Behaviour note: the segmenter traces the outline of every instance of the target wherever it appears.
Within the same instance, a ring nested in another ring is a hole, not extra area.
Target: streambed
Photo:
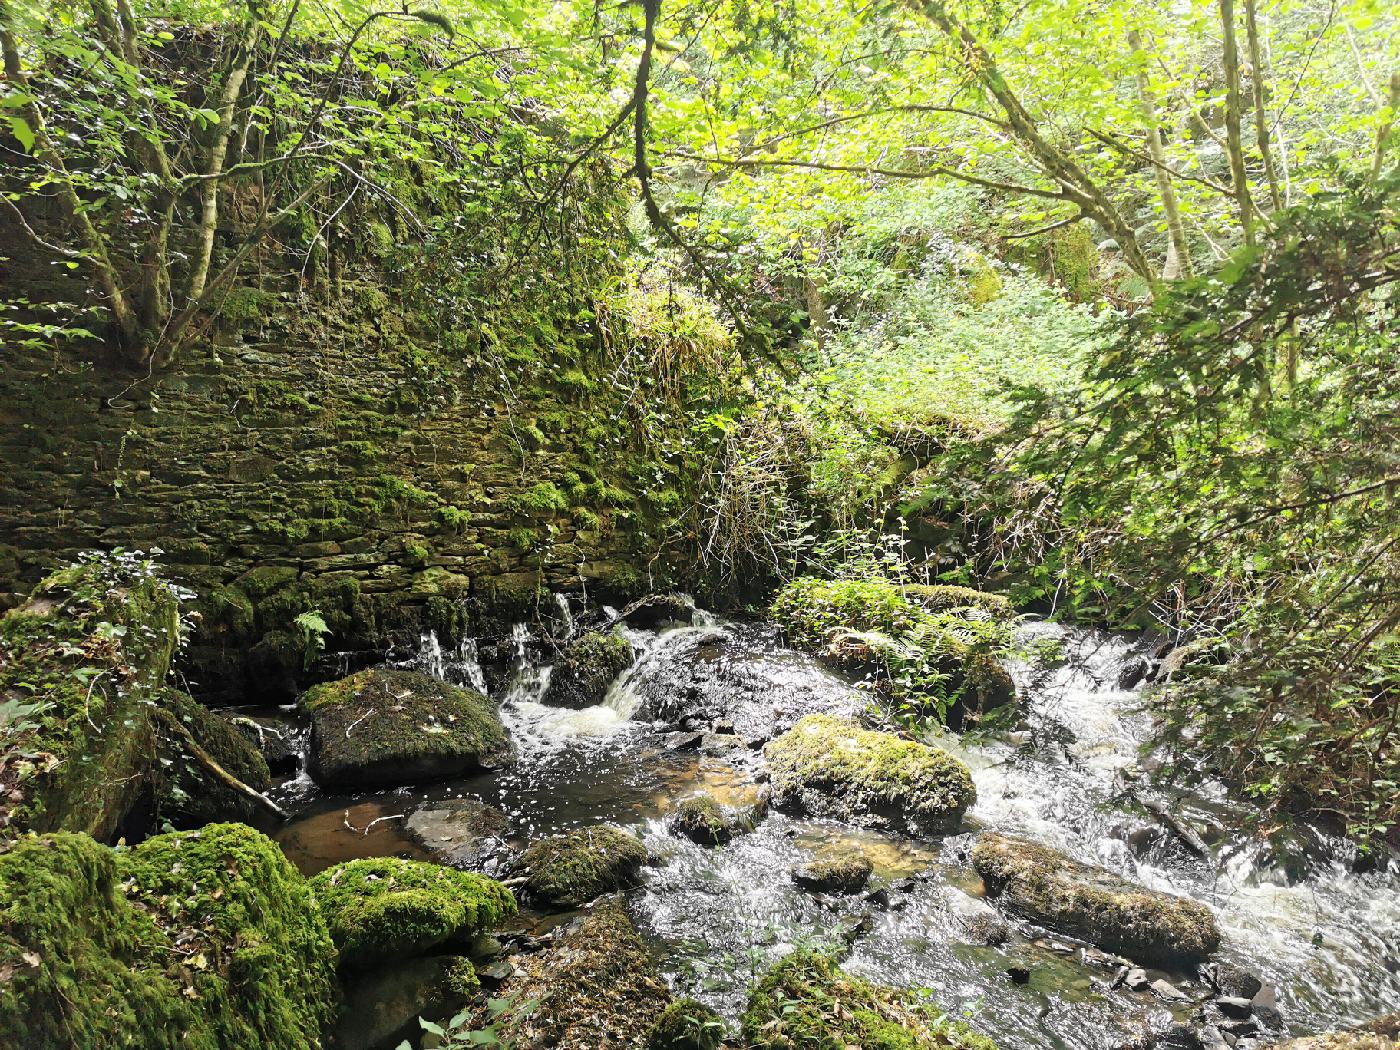
[[[276,793],[296,817],[273,832],[293,862],[308,874],[357,855],[425,856],[405,830],[403,817],[424,802],[466,797],[497,806],[510,817],[502,853],[554,831],[608,821],[637,830],[656,859],[628,904],[672,985],[736,1017],[753,976],[797,944],[840,944],[849,969],[883,983],[928,988],[943,1008],[965,1017],[1004,1048],[1056,1047],[1108,1050],[1193,1013],[1192,1003],[1170,1006],[1148,991],[1113,987],[1117,962],[1012,922],[1007,941],[992,946],[974,932],[992,916],[967,857],[978,829],[1019,834],[1149,886],[1202,901],[1215,913],[1224,937],[1217,959],[1245,968],[1273,988],[1287,1031],[1300,1034],[1340,1027],[1400,1009],[1400,873],[1396,864],[1359,874],[1346,845],[1321,838],[1286,853],[1233,829],[1243,812],[1220,787],[1202,779],[1185,794],[1157,797],[1140,768],[1150,725],[1127,670],[1143,659],[1140,642],[1103,632],[1033,622],[1022,628],[1022,642],[1057,644],[1060,660],[1015,666],[1024,719],[1014,732],[978,739],[947,734],[934,742],[959,755],[972,769],[979,796],[959,835],[919,842],[776,813],[723,848],[705,848],[667,832],[664,818],[678,799],[702,789],[733,802],[754,796],[763,778],[760,743],[812,711],[857,714],[870,702],[867,694],[806,656],[783,648],[769,627],[700,615],[693,627],[628,632],[641,657],[612,687],[603,705],[574,712],[539,704],[550,673],[524,627],[516,628],[513,658],[488,675],[470,640],[448,653],[430,636],[402,662],[456,683],[490,688],[520,751],[516,765],[471,778],[355,796],[323,795],[303,774],[289,778]],[[875,866],[869,893],[850,897],[816,896],[793,885],[789,873],[820,845],[837,841],[859,845]],[[1163,824],[1134,803],[1152,797],[1210,839],[1206,856],[1196,856]],[[1199,1001],[1209,989],[1185,974],[1156,974]],[[718,721],[726,736],[699,736]]]

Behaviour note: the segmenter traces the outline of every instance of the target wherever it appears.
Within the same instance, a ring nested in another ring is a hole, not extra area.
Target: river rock
[[[654,594],[645,596],[626,607],[621,614],[621,620],[630,626],[645,629],[688,625],[694,622],[696,610],[693,600],[685,594]]]
[[[469,960],[458,956],[433,956],[402,961],[395,966],[349,975],[345,982],[344,1006],[335,1028],[336,1050],[377,1050],[405,1039],[416,1039],[421,1032],[419,1017],[440,1021],[454,1013],[461,1003],[472,995],[479,982]]]
[[[809,715],[764,748],[770,768],[773,805],[779,809],[897,833],[936,834],[955,830],[976,794],[970,773],[962,762],[941,750],[887,733],[863,729],[848,721],[826,715]]]
[[[725,844],[739,834],[753,829],[762,816],[765,806],[760,802],[739,811],[725,806],[708,794],[698,794],[680,800],[670,816],[668,823],[670,830],[701,845],[716,846]]]
[[[857,892],[865,886],[873,870],[871,862],[860,850],[841,848],[820,850],[815,857],[793,870],[792,879],[798,886],[812,891],[848,894]]]
[[[302,695],[298,704],[312,716],[307,771],[320,786],[334,789],[390,786],[442,779],[500,765],[511,757],[510,743],[494,704],[482,694],[450,685],[420,672],[375,667],[332,683],[315,686]]]
[[[296,771],[300,756],[302,734],[294,724],[280,719],[239,714],[228,716],[230,721],[260,751],[272,774],[288,774]]]
[[[590,632],[570,643],[561,650],[541,700],[548,705],[579,709],[601,704],[613,681],[633,664],[635,655],[631,644],[619,634]]]
[[[311,889],[328,925],[343,967],[361,969],[384,962],[426,955],[449,946],[467,946],[475,936],[493,928],[502,919],[516,913],[516,902],[509,889],[492,879],[434,864],[391,857],[352,860],[329,868],[310,879]]]
[[[480,870],[499,852],[508,829],[509,820],[503,811],[475,799],[463,798],[427,803],[418,807],[406,819],[404,827],[409,837],[426,852],[433,861],[459,869]]]
[[[524,892],[535,906],[559,910],[577,908],[603,894],[633,887],[639,883],[641,869],[649,857],[641,841],[632,834],[608,825],[599,826],[578,829],[532,843],[517,861],[516,871],[525,878]]]
[[[1397,1050],[1400,1046],[1400,1013],[1395,1013],[1380,1018],[1358,1028],[1292,1039],[1273,1045],[1273,1050]]]
[[[543,950],[511,958],[512,971],[495,995],[507,1005],[496,1017],[482,1005],[468,1027],[481,1028],[491,1025],[503,1046],[582,1050],[643,1047],[671,999],[671,993],[654,968],[653,959],[619,901],[603,901],[580,918],[557,931]]]
[[[979,838],[972,854],[973,865],[983,879],[989,893],[1005,909],[1056,932],[1085,940],[1099,947],[1151,965],[1190,966],[1205,960],[1219,946],[1220,934],[1210,910],[1197,902],[1137,886],[1103,869],[1082,864],[1058,852],[1027,841],[988,832]]]

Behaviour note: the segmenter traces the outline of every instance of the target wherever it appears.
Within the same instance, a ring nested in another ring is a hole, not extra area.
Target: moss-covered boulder
[[[1082,864],[1052,849],[1011,836],[989,833],[981,835],[973,849],[972,862],[990,894],[1002,908],[1058,933],[1082,939],[1108,951],[1118,953],[1147,964],[1182,967],[1197,965],[1218,948],[1221,937],[1213,914],[1201,903],[1138,886],[1100,868]]]
[[[0,702],[12,705],[0,758],[0,834],[22,831],[84,831],[100,839],[111,839],[126,815],[145,794],[156,757],[151,712],[153,692],[164,682],[179,641],[179,603],[170,586],[157,577],[153,564],[127,555],[91,556],[44,579],[25,602],[0,618]]]
[[[153,700],[163,713],[155,727],[162,760],[151,771],[155,817],[178,826],[196,826],[218,820],[250,821],[257,809],[253,801],[212,775],[193,751],[191,742],[229,774],[257,792],[267,792],[271,786],[271,774],[266,760],[256,746],[232,722],[212,712],[182,691],[166,687],[153,692]]]
[[[764,748],[771,774],[773,806],[780,809],[898,833],[935,834],[953,831],[977,796],[969,770],[961,761],[941,750],[887,733],[863,729],[849,722],[826,715],[809,715]]]
[[[630,642],[619,634],[592,632],[583,635],[565,647],[553,667],[542,700],[544,704],[578,709],[601,704],[614,679],[632,665],[635,655]]]
[[[330,788],[354,788],[407,784],[451,777],[499,765],[510,757],[510,743],[496,707],[487,697],[417,672],[386,668],[372,668],[331,683],[315,686],[302,695],[299,704],[311,717],[308,771],[318,784]]]
[[[739,834],[752,830],[763,815],[766,803],[761,802],[739,809],[724,806],[711,795],[702,793],[681,799],[669,815],[667,823],[670,830],[701,845],[716,846],[726,844]]]
[[[922,707],[957,727],[1015,699],[1015,684],[1002,661],[1011,641],[1012,607],[1004,597],[961,587],[903,584],[882,579],[826,580],[800,577],[779,590],[769,610],[790,643],[843,670],[867,675],[884,694],[903,706]]]
[[[203,1050],[253,1046],[263,1050],[302,1050],[319,1046],[336,1010],[335,953],[325,924],[305,881],[268,838],[243,825],[226,824],[157,836],[130,850],[113,850],[85,835],[62,833],[17,838],[0,857],[0,1028],[7,1045],[36,1050],[82,1047]]]
[[[801,887],[818,892],[837,893],[854,893],[864,888],[874,868],[870,860],[862,851],[850,848],[831,848],[821,850],[810,860],[794,869],[792,875],[794,882]]]
[[[718,1050],[723,1041],[725,1027],[722,1018],[711,1008],[693,999],[684,998],[673,1001],[665,1008],[657,1019],[647,1038],[647,1050]]]
[[[516,911],[515,899],[508,888],[489,878],[429,863],[387,857],[349,861],[330,868],[311,878],[310,885],[327,920],[342,965],[355,969],[390,960],[419,956],[454,945],[465,945],[472,937],[490,929]]]
[[[554,934],[547,949],[510,959],[516,972],[497,992],[497,999],[510,1005],[494,1019],[484,1008],[475,1020],[482,1026],[493,1023],[498,1037],[505,1046],[557,1048],[561,1050],[643,1050],[659,1015],[671,1001],[671,993],[656,972],[652,958],[620,903],[608,900]]]
[[[603,894],[636,886],[639,882],[641,869],[648,859],[647,849],[636,836],[608,824],[574,830],[532,843],[517,861],[517,871],[525,877],[524,892],[532,903],[541,907],[564,910],[579,907]]]
[[[828,954],[800,950],[786,957],[766,974],[752,992],[742,1023],[743,1045],[759,1050],[848,1050],[851,1046],[869,1050],[995,1050],[995,1045],[960,1022],[950,1019],[913,992],[883,987],[845,973]]]

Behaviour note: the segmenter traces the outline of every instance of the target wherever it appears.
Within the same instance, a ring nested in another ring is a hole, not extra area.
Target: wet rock
[[[1011,934],[1010,926],[998,916],[993,913],[976,914],[964,922],[964,930],[970,943],[993,947],[1000,947],[1009,941]]]
[[[1277,1006],[1261,1004],[1254,1002],[1253,1017],[1264,1029],[1275,1032],[1282,1031],[1284,1026],[1282,1013]]]
[[[890,891],[888,887],[883,887],[866,895],[865,900],[871,907],[880,910],[885,910],[890,907],[891,899]]]
[[[515,899],[506,887],[486,877],[434,864],[388,857],[349,861],[327,869],[310,879],[310,887],[327,922],[344,968],[363,968],[383,962],[425,955],[447,946],[465,947],[476,937],[516,911]]]
[[[511,757],[509,740],[494,704],[481,694],[462,689],[417,672],[376,667],[335,682],[317,686],[303,694],[298,703],[312,718],[307,771],[320,786],[331,788],[379,787],[442,779],[500,765]]]
[[[700,747],[705,734],[698,732],[677,731],[669,733],[663,738],[663,745],[667,750],[676,751],[696,750]]]
[[[742,1044],[752,1050],[789,1050],[796,1047],[926,1048],[959,1047],[965,1050],[994,1050],[990,1041],[947,1017],[913,992],[878,985],[843,972],[829,954],[800,950],[790,954],[765,974],[753,991],[742,1019]],[[841,1010],[833,1010],[832,1003],[841,1003]]]
[[[1393,1050],[1400,1045],[1400,1014],[1392,1014],[1357,1028],[1292,1039],[1274,1045],[1272,1050]]]
[[[962,762],[943,751],[890,734],[862,729],[850,722],[825,715],[810,715],[800,720],[793,729],[766,745],[775,808],[898,833],[935,834],[955,830],[976,794],[970,773]]]
[[[1218,948],[1220,936],[1214,917],[1207,908],[1197,902],[1137,886],[1105,870],[1080,863],[1044,846],[1003,835],[988,832],[979,838],[972,854],[973,865],[1000,906],[1056,932],[1083,939],[1101,948],[1145,963],[1183,967],[1201,962]]]
[[[1157,979],[1150,984],[1151,990],[1155,996],[1167,1002],[1189,1002],[1191,997],[1164,979]]]
[[[799,886],[810,891],[848,894],[857,892],[865,886],[872,872],[872,864],[864,854],[855,849],[830,849],[819,852],[817,856],[793,870],[792,879]]]
[[[1123,985],[1133,991],[1140,991],[1149,987],[1151,983],[1144,969],[1138,968],[1130,968],[1124,975]]]
[[[690,625],[694,622],[696,610],[693,600],[685,594],[655,594],[646,596],[627,606],[619,618],[630,626],[645,629]]]
[[[1025,985],[1029,983],[1031,976],[1031,972],[1028,967],[1019,965],[1015,965],[1008,967],[1005,971],[1012,983],[1019,985]]]
[[[1253,1002],[1248,998],[1229,996],[1219,996],[1213,1001],[1213,1005],[1226,1017],[1238,1019],[1248,1017],[1253,1013]]]
[[[503,1012],[493,1017],[483,1005],[468,1026],[476,1029],[492,1025],[502,1046],[554,1048],[561,1050],[644,1047],[672,996],[654,968],[653,960],[621,904],[609,899],[559,931],[541,951],[517,958],[511,974],[500,985],[495,998],[508,1002]]]
[[[1154,1050],[1204,1050],[1204,1045],[1199,1032],[1192,1026],[1180,1023],[1174,1023],[1167,1026],[1153,1042]]]
[[[1145,680],[1149,676],[1150,666],[1144,658],[1135,658],[1126,662],[1120,670],[1116,684],[1120,690],[1130,690]]]
[[[279,719],[244,715],[229,715],[229,720],[262,754],[272,774],[280,775],[294,773],[299,763],[301,746],[301,734],[293,724]]]
[[[424,804],[415,809],[406,819],[404,827],[409,837],[437,863],[461,869],[481,870],[501,848],[510,822],[503,812],[476,799],[464,798]]]
[[[633,887],[639,883],[641,869],[647,860],[646,847],[633,835],[609,824],[576,830],[532,843],[517,861],[516,870],[525,877],[524,892],[536,906],[561,910],[576,908],[604,894]]]
[[[736,735],[710,732],[703,735],[698,749],[704,754],[717,755],[723,755],[739,750],[746,750],[748,745]]]
[[[646,1050],[718,1050],[723,1040],[724,1030],[723,1020],[714,1010],[695,1000],[686,998],[673,1001],[662,1012],[647,1037]]]
[[[613,681],[633,664],[635,654],[630,643],[620,635],[590,632],[564,647],[555,663],[541,701],[548,705],[578,709],[601,704]]]
[[[761,818],[763,809],[760,804],[737,810],[722,805],[710,795],[700,794],[681,799],[677,804],[668,821],[669,830],[702,845],[715,846],[726,844],[739,834],[753,829]]]

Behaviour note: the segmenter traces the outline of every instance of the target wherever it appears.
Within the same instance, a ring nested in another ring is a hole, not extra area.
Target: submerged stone
[[[414,671],[374,668],[307,690],[298,703],[311,717],[308,770],[315,781],[326,788],[351,788],[407,784],[451,777],[499,765],[510,757],[510,743],[495,705],[485,696]]]
[[[613,681],[632,665],[635,655],[630,643],[620,635],[593,632],[584,635],[563,648],[551,673],[549,682],[541,699],[544,704],[578,709],[601,704]]]
[[[501,810],[475,799],[463,798],[423,804],[416,809],[406,818],[404,826],[408,836],[436,862],[459,869],[479,869],[498,853],[508,830],[509,820]]]
[[[850,722],[824,715],[809,715],[764,748],[770,768],[773,804],[776,808],[897,833],[934,834],[954,831],[977,794],[966,765],[942,750],[884,732],[863,729]]]
[[[548,908],[563,910],[579,907],[603,894],[636,886],[648,854],[642,842],[632,834],[607,824],[572,831],[532,843],[519,858],[516,866],[525,876],[524,891],[532,903]]]
[[[1001,834],[989,833],[980,836],[972,852],[972,863],[986,885],[988,894],[1007,910],[1058,933],[1079,938],[1102,948],[1148,964],[1185,967],[1201,963],[1219,947],[1220,935],[1213,914],[1201,903],[1135,885],[1101,868],[1083,864],[1047,847]]]
[[[851,1046],[865,1050],[996,1050],[992,1041],[938,1011],[914,992],[881,986],[843,972],[830,955],[800,949],[782,960],[763,977],[753,991],[741,1022],[744,1045],[755,1050],[843,1050]]]
[[[388,960],[416,957],[450,945],[466,945],[475,936],[490,929],[517,910],[514,897],[505,886],[485,877],[429,863],[387,857],[348,861],[313,876],[310,883],[345,967],[360,968]]]
[[[337,1007],[333,944],[307,884],[269,839],[243,824],[216,824],[194,831],[158,835],[129,850],[110,849],[79,833],[21,837],[0,855],[0,1024],[8,1045],[34,1050],[134,1046],[159,1050],[221,1050],[228,1047],[291,1050],[319,1047]]]

